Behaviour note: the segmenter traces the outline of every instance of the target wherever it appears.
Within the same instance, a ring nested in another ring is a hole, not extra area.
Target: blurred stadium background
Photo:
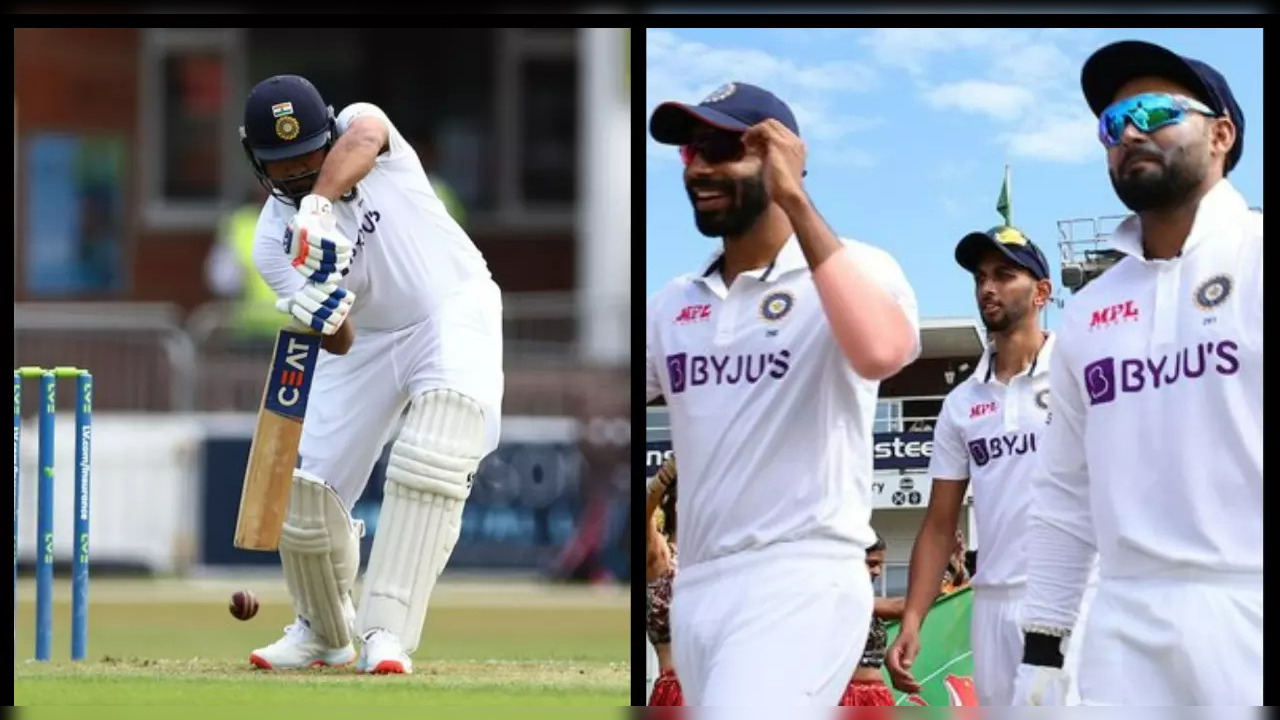
[[[476,571],[611,583],[629,582],[630,342],[630,31],[623,29],[15,29],[14,364],[79,365],[95,375],[91,553],[96,577],[114,571],[195,576],[278,564],[275,554],[238,552],[230,546],[244,466],[275,329],[254,315],[252,276],[243,275],[241,209],[262,205],[238,139],[243,100],[254,83],[270,75],[295,72],[311,79],[337,111],[354,100],[380,104],[411,143],[485,256],[505,295],[506,385],[504,443],[481,467],[448,576]],[[71,558],[71,417],[60,411],[55,553],[60,564]],[[34,560],[34,485],[26,483],[18,557],[26,572]],[[34,478],[36,393],[29,391],[22,406],[24,476]],[[382,478],[381,462],[356,510],[374,531]],[[59,411],[70,409],[70,386],[60,389]]]

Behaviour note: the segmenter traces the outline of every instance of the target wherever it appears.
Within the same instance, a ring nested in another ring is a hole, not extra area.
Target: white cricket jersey
[[[386,122],[389,132],[389,150],[378,156],[371,172],[356,184],[355,198],[332,203],[338,231],[356,243],[350,272],[339,284],[357,294],[350,316],[359,332],[399,329],[424,321],[449,297],[473,282],[492,278],[486,262],[467,234],[450,215],[430,185],[418,156],[379,107],[368,103],[356,103],[345,107],[335,120],[339,137],[357,116],[374,116]],[[260,273],[280,298],[289,297],[302,288],[306,280],[292,267],[284,248],[284,231],[297,209],[273,197],[268,199],[258,220],[254,259]]]
[[[1168,261],[1144,259],[1139,218],[1131,217],[1117,228],[1111,244],[1127,256],[1073,297],[1065,309],[1051,373],[1052,411],[1042,450],[1049,477],[1036,510],[1057,527],[1079,527],[1082,516],[1090,517],[1096,531],[1101,576],[1110,577],[1176,576],[1181,571],[1263,572],[1263,246],[1261,213],[1251,211],[1239,193],[1224,179],[1203,197],[1181,255]]]
[[[649,299],[647,314],[647,399],[663,396],[669,408],[673,450],[680,463],[678,505],[682,567],[686,568],[739,551],[799,540],[831,540],[848,543],[858,553],[876,540],[871,528],[872,430],[879,383],[857,376],[833,335],[797,239],[793,236],[767,268],[741,273],[727,289],[722,281],[719,256],[701,275],[678,277]],[[859,242],[844,240],[859,265],[893,295],[919,332],[916,299],[899,265],[887,252]]]
[[[1049,370],[1056,337],[1050,333],[1029,367],[1004,384],[995,377],[994,344],[981,358],[975,372],[946,396],[935,428],[929,471],[934,480],[969,481],[975,507],[977,534],[982,540],[978,569],[971,582],[975,587],[1016,586],[1025,583],[1027,566],[1025,551],[1027,515],[1030,505],[1032,480],[1041,469],[1038,453],[1049,406]]]

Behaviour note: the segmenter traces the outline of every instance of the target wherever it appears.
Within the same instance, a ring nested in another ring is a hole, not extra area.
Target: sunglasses
[[[710,165],[741,160],[745,154],[745,147],[742,141],[741,134],[724,132],[717,132],[695,140],[679,148],[680,155],[684,164],[688,165],[699,155]]]
[[[1145,93],[1118,101],[1104,109],[1099,118],[1099,138],[1104,146],[1110,148],[1120,144],[1126,124],[1130,123],[1142,133],[1148,134],[1164,127],[1182,122],[1190,111],[1210,117],[1219,117],[1217,113],[1199,101],[1184,96],[1161,93]]]

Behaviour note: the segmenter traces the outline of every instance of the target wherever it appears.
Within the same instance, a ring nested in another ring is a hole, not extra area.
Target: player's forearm
[[[347,193],[373,169],[377,156],[381,149],[381,141],[374,133],[354,127],[341,136],[328,153],[323,164],[312,193],[336,202]]]
[[[906,605],[906,598],[902,597],[895,597],[891,598],[883,597],[875,597],[873,614],[877,617],[883,620],[895,620],[899,619],[903,616]]]
[[[927,524],[922,529],[916,540],[911,553],[908,578],[908,589],[901,617],[903,626],[919,628],[933,603],[939,595],[942,579],[954,542],[954,534],[944,529],[940,530]]]
[[[328,352],[337,355],[345,355],[353,345],[355,338],[354,326],[349,317],[337,330],[334,334],[322,336],[321,347]]]
[[[789,200],[782,206],[787,213],[809,265],[826,315],[845,357],[859,375],[870,380],[882,380],[895,374],[908,362],[915,347],[916,337],[907,316],[895,298],[858,264],[806,197]]]

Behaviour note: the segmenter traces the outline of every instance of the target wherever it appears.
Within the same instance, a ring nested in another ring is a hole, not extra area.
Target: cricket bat
[[[233,546],[244,550],[273,551],[277,549],[288,508],[293,471],[296,466],[304,416],[311,384],[321,345],[320,334],[287,329],[278,332],[269,373],[261,402],[245,474]]]

